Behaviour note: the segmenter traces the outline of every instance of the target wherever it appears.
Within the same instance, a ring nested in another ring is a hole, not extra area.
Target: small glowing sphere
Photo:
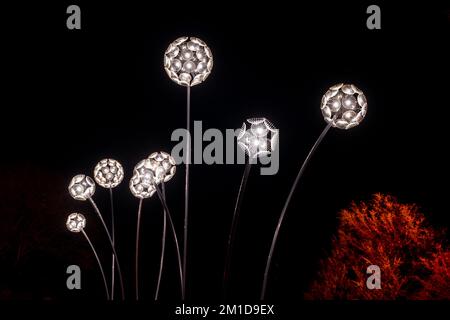
[[[130,181],[130,189],[133,195],[142,199],[147,198],[152,196],[156,190],[155,186],[160,183],[169,181],[174,175],[176,171],[176,164],[174,158],[167,153],[163,152],[156,152],[151,154],[148,158],[141,161],[135,166],[132,179]]]
[[[153,183],[153,174],[149,172],[142,174],[142,169],[139,173],[135,170],[134,174],[130,181],[129,186],[132,194],[136,197],[142,199],[149,198],[154,194],[156,190]]]
[[[155,183],[158,184],[162,182],[162,181],[166,182],[170,180],[174,175],[176,171],[176,163],[173,157],[169,154],[161,151],[162,152],[157,152],[153,153],[149,156],[147,160],[149,161],[151,169],[153,170],[155,177]]]
[[[205,62],[201,62],[197,64],[196,72],[200,74],[206,72],[207,70],[207,66]]]
[[[183,71],[189,73],[190,73],[195,71],[196,67],[195,63],[191,61],[186,61],[183,66]]]
[[[200,39],[193,37],[180,37],[170,44],[164,55],[164,67],[166,72],[173,81],[180,85],[187,86],[194,86],[204,81],[210,75],[213,65],[213,59],[211,51],[207,45]]]
[[[321,108],[325,121],[329,123],[334,127],[342,129],[348,129],[356,126],[360,124],[364,118],[367,112],[367,101],[365,96],[362,91],[352,84],[344,84],[342,83],[331,87],[322,98]]]
[[[185,49],[181,51],[181,58],[182,60],[186,60],[188,61],[193,58],[194,55],[193,52],[187,49]]]
[[[342,100],[342,104],[344,107],[345,108],[349,110],[354,110],[357,106],[357,102],[355,97],[351,95],[346,95]]]
[[[181,61],[177,59],[173,59],[171,62],[171,65],[170,70],[176,72],[180,71],[182,67],[182,65]]]
[[[192,78],[192,76],[188,73],[181,73],[179,78],[181,82],[182,81],[187,83],[190,82],[191,82]]]
[[[275,148],[277,143],[279,130],[275,128],[271,122],[264,118],[252,118],[247,120],[250,125],[250,129],[247,129],[247,124],[244,122],[241,129],[239,130],[237,139],[239,147],[251,158],[255,158],[269,155]]]
[[[347,111],[343,114],[342,118],[348,122],[351,122],[352,120],[356,115],[356,113],[354,111],[350,110],[351,111]]]
[[[74,199],[84,201],[92,197],[95,192],[95,182],[88,176],[81,174],[73,177],[69,185],[68,189],[70,194]]]
[[[97,183],[101,186],[105,188],[113,188],[120,184],[123,179],[124,175],[123,167],[118,161],[111,159],[102,159],[96,166],[94,170],[94,178]]]
[[[196,52],[196,58],[200,61],[205,63],[206,66],[207,58],[206,53],[202,50],[200,50]]]
[[[85,216],[79,213],[71,213],[68,217],[66,222],[66,226],[69,231],[77,233],[80,232],[85,228],[86,224],[86,221]]]
[[[189,41],[186,45],[189,50],[194,51],[198,51],[200,49],[200,45],[197,43],[193,41]]]

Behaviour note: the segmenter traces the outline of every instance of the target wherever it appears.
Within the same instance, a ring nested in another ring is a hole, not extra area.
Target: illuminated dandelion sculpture
[[[70,213],[66,221],[66,226],[69,231],[76,233],[82,233],[85,238],[90,246],[93,252],[99,267],[104,283],[107,300],[110,300],[110,295],[107,282],[103,268],[101,262],[97,253],[90,239],[84,230],[86,224],[86,220],[83,214],[77,213]]]
[[[251,165],[260,157],[269,156],[275,148],[277,144],[279,131],[277,130],[271,122],[264,118],[252,118],[247,119],[248,125],[244,122],[241,128],[238,132],[237,139],[238,146],[247,154],[244,172],[242,177],[234,211],[230,230],[228,238],[223,282],[224,294],[226,297],[231,264],[233,245],[239,218],[240,210],[243,200],[243,198],[251,168]]]
[[[116,252],[114,243],[101,213],[96,204],[92,198],[95,192],[95,184],[93,180],[88,176],[81,174],[73,177],[69,185],[68,189],[70,194],[73,198],[77,200],[84,201],[89,200],[89,201],[96,212],[101,222],[106,233],[112,249],[116,264],[121,288],[122,301],[125,297],[123,282],[121,270],[119,260]]]
[[[187,116],[186,120],[187,140],[185,163],[185,204],[183,248],[183,299],[186,279],[187,244],[188,232],[188,217],[189,195],[189,167],[191,151],[190,138],[190,88],[205,81],[211,72],[213,65],[213,58],[210,48],[201,40],[194,37],[180,37],[170,44],[164,55],[164,68],[170,79],[180,85],[187,87]]]
[[[77,200],[84,201],[91,199],[95,192],[95,182],[88,176],[87,176],[81,174],[74,177],[71,181],[69,187],[69,192],[72,197]]]
[[[305,169],[313,154],[331,127],[335,127],[341,129],[350,129],[360,124],[364,118],[367,112],[367,101],[365,96],[362,91],[352,84],[345,84],[341,83],[330,88],[324,95],[321,102],[321,108],[325,121],[328,123],[312,147],[304,161],[295,179],[282,210],[274,233],[269,253],[267,259],[264,275],[261,294],[261,301],[265,298],[268,276],[274,251],[278,237],[280,229],[290,202],[297,185]]]
[[[363,92],[353,85],[341,83],[329,89],[322,98],[321,108],[324,119],[334,127],[341,129],[348,129],[359,125],[366,115],[367,109],[367,101]]]
[[[113,191],[112,189],[116,187],[122,182],[124,175],[123,167],[118,161],[111,159],[103,159],[95,166],[94,171],[94,178],[97,184],[104,188],[109,189],[110,200],[111,216],[111,234],[112,240],[114,245],[116,245],[115,238],[115,227],[114,208]],[[111,296],[112,300],[114,299],[115,281],[115,256],[116,255],[112,254],[111,275]]]
[[[151,154],[148,158],[141,161],[136,165],[133,172],[133,176],[130,181],[130,189],[133,195],[140,199],[139,203],[137,219],[136,241],[135,252],[135,292],[136,300],[139,299],[139,254],[140,226],[142,207],[142,203],[144,199],[149,198],[156,192],[163,206],[164,212],[162,243],[161,255],[157,286],[155,294],[155,300],[159,299],[158,298],[163,266],[165,250],[166,232],[166,221],[169,220],[177,252],[182,296],[184,299],[183,278],[181,256],[179,248],[178,240],[173,222],[165,200],[165,187],[164,183],[172,179],[176,171],[175,160],[168,154],[164,152],[156,152]],[[162,186],[162,192],[159,187],[160,183]]]

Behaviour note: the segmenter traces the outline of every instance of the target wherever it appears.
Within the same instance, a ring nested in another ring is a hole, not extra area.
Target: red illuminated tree
[[[450,251],[446,249],[442,240],[443,233],[437,231],[427,224],[424,216],[415,205],[401,204],[392,196],[377,194],[368,203],[352,204],[349,209],[342,210],[339,215],[339,225],[337,235],[332,241],[331,255],[322,261],[320,267],[317,279],[312,284],[309,291],[305,296],[306,299],[379,299],[383,300],[400,299],[450,299]],[[369,265],[379,265],[381,272],[381,289],[369,290],[366,285],[366,280],[370,275],[366,274],[366,270]]]

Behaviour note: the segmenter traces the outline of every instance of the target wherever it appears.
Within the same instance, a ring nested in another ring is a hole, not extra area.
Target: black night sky
[[[176,143],[170,140],[172,131],[185,126],[185,88],[177,85],[168,78],[163,69],[163,53],[171,41],[185,35],[198,37],[206,42],[214,54],[214,69],[205,83],[192,88],[192,120],[202,120],[204,128],[238,128],[248,117],[267,117],[280,131],[280,170],[276,176],[260,176],[257,169],[251,172],[242,210],[232,271],[231,300],[256,302],[259,296],[265,261],[277,218],[301,163],[325,125],[320,109],[321,97],[330,86],[340,82],[353,83],[363,90],[368,100],[368,114],[359,127],[346,131],[332,128],[313,158],[295,194],[282,229],[269,282],[268,299],[280,303],[302,299],[335,232],[338,212],[352,202],[367,199],[375,192],[389,193],[406,203],[416,203],[436,227],[450,227],[448,204],[448,104],[449,11],[444,5],[428,7],[410,2],[397,7],[382,3],[382,30],[367,30],[366,25],[368,3],[318,3],[314,5],[280,3],[245,5],[241,3],[171,3],[149,4],[76,1],[82,12],[82,30],[66,29],[66,9],[72,2],[16,5],[2,11],[6,21],[3,63],[2,142],[0,216],[0,300],[103,300],[103,288],[94,259],[81,235],[68,233],[64,227],[66,215],[75,210],[84,213],[88,220],[87,230],[106,260],[109,254],[106,239],[89,204],[73,200],[67,193],[67,185],[74,174],[90,174],[98,160],[109,157],[119,160],[125,168],[125,181],[116,189],[118,249],[126,276],[127,296],[133,297],[134,237],[138,201],[129,193],[128,184],[134,164],[156,150],[170,151]],[[191,193],[187,301],[215,303],[222,301],[222,277],[226,239],[244,165],[193,165],[191,169]],[[144,202],[141,257],[142,299],[152,301],[156,280],[160,246],[162,208],[155,195]],[[184,168],[180,166],[175,176],[167,185],[168,204],[182,239]],[[162,282],[161,300],[175,303],[180,300],[174,247],[169,237],[167,265]],[[77,263],[83,270],[83,291],[70,291],[65,288],[66,266]],[[95,199],[106,215],[109,209],[107,191],[97,187]]]

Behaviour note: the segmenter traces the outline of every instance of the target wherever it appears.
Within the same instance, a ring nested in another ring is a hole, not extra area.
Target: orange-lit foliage
[[[444,246],[439,233],[426,224],[424,215],[418,211],[417,206],[398,203],[395,197],[376,194],[370,202],[357,204],[353,203],[350,208],[340,212],[339,219],[338,235],[332,242],[331,256],[321,262],[318,279],[312,283],[309,292],[305,295],[306,299],[379,299],[383,300],[400,299],[450,299],[450,252]],[[372,264],[381,267],[381,289],[369,290],[366,286],[366,280],[370,275],[365,274],[367,267]]]

